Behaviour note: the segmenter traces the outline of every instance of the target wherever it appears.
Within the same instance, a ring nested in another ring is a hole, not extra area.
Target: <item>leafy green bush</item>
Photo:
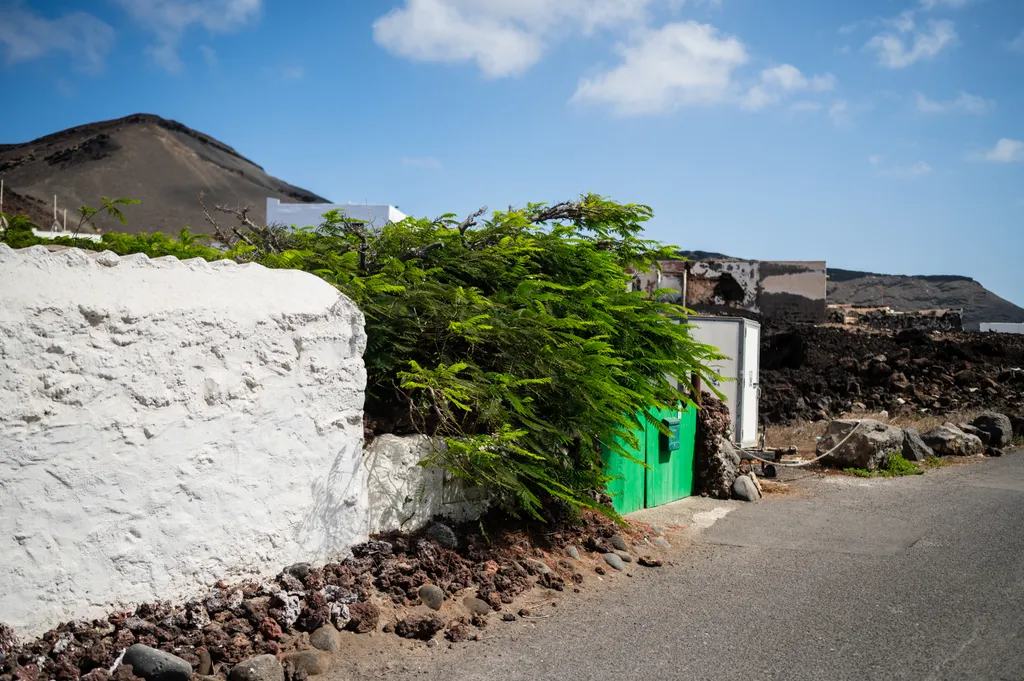
[[[885,465],[876,471],[869,471],[865,469],[857,468],[847,468],[842,472],[864,478],[884,477],[888,478],[923,474],[924,471],[914,463],[905,459],[901,453],[897,452],[893,452],[888,455]]]
[[[185,231],[177,241],[158,234],[148,236],[104,235],[104,242],[81,247],[182,257],[232,257],[273,267],[307,270],[330,282],[355,301],[366,317],[367,423],[376,432],[418,432],[443,437],[448,446],[438,448],[432,460],[469,485],[485,485],[506,510],[538,517],[544,505],[554,500],[609,511],[595,502],[608,481],[602,455],[607,450],[628,457],[616,438],[635,446],[636,414],[645,414],[648,407],[672,408],[687,401],[694,373],[708,383],[716,377],[707,365],[720,357],[715,349],[694,342],[683,319],[689,311],[661,299],[661,292],[633,291],[631,271],[650,270],[675,250],[639,236],[653,212],[645,205],[621,205],[590,194],[579,201],[496,212],[484,220],[482,211],[460,222],[451,214],[432,220],[409,219],[375,229],[331,211],[321,226],[294,231],[257,227],[241,212],[242,230],[216,231],[229,250],[223,252],[190,242]]]

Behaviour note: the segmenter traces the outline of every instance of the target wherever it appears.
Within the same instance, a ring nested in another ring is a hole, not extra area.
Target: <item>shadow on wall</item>
[[[320,544],[316,554],[309,557],[312,562],[333,559],[350,549],[353,529],[361,538],[368,535],[367,523],[360,522],[361,527],[353,528],[353,519],[361,516],[361,509],[366,508],[366,487],[361,479],[360,460],[361,443],[349,443],[337,454],[327,475],[317,479],[311,484],[311,502],[297,530],[299,543],[309,546]]]
[[[436,467],[423,467],[420,463],[437,452],[435,448],[444,446],[443,442],[421,435],[404,436],[380,435],[366,448],[364,463],[366,467],[369,513],[369,530],[371,534],[398,530],[414,531],[427,525],[434,517],[439,515],[458,521],[477,519],[486,507],[486,501],[477,490],[466,491],[449,479],[443,469]]]

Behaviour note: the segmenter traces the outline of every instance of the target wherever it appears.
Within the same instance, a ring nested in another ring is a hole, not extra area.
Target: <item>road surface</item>
[[[864,480],[848,477],[805,480],[806,496],[770,498],[756,504],[728,504],[731,512],[702,533],[670,567],[640,572],[595,596],[568,600],[551,618],[535,624],[491,624],[486,641],[439,649],[429,658],[399,661],[383,678],[399,681],[428,678],[449,681],[627,681],[771,679],[820,681],[880,679],[1024,680],[1024,452],[1003,457],[894,480]]]

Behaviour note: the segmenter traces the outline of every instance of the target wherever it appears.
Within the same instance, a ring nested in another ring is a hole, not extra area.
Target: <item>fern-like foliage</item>
[[[642,229],[653,213],[647,206],[616,203],[592,194],[557,206],[534,204],[461,221],[451,214],[432,220],[411,218],[375,229],[334,211],[316,228],[249,230],[231,252],[198,244],[186,230],[175,240],[162,235],[103,235],[103,244],[75,243],[86,248],[212,259],[225,257],[314,273],[350,297],[366,315],[367,418],[377,432],[421,432],[446,440],[428,463],[442,466],[469,486],[484,486],[507,511],[539,517],[545,505],[554,502],[612,512],[595,501],[607,482],[603,451],[629,456],[615,441],[633,442],[637,421],[651,407],[670,408],[689,401],[692,377],[716,378],[708,365],[720,357],[715,349],[693,341],[685,321],[690,311],[662,300],[661,293],[634,290],[631,272],[655,269],[659,260],[672,259],[677,249],[643,238]]]

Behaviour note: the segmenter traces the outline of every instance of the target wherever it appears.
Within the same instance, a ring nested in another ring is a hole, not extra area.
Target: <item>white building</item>
[[[59,230],[47,230],[33,229],[32,232],[36,237],[48,239],[53,239],[62,237],[89,240],[96,242],[102,241],[102,236],[99,234],[81,232],[77,234],[71,231]]]
[[[981,332],[1014,333],[1012,334],[1024,334],[1024,323],[980,323]]]
[[[266,208],[266,224],[296,227],[319,226],[323,221],[323,214],[331,210],[337,210],[351,219],[363,221],[374,227],[381,227],[389,223],[398,222],[407,217],[392,205],[346,204],[283,203],[277,198],[268,198]]]

